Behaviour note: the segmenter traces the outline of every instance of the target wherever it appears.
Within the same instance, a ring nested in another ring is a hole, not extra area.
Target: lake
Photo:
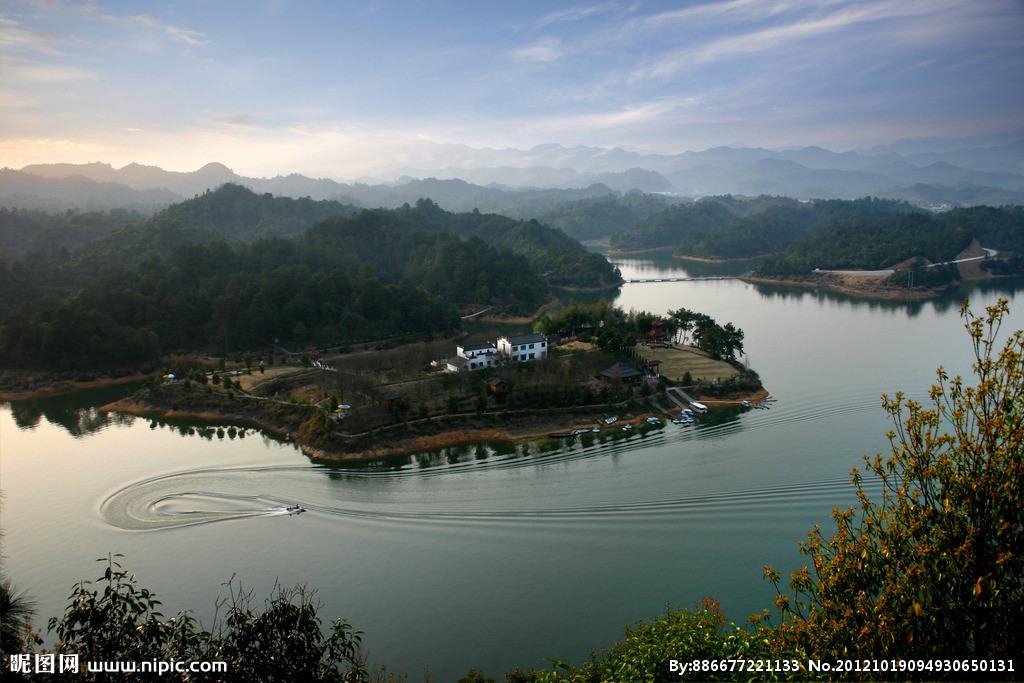
[[[707,595],[715,596],[735,623],[771,604],[772,588],[761,579],[765,563],[787,573],[802,562],[797,546],[816,522],[830,530],[830,510],[854,501],[848,472],[862,465],[861,455],[888,451],[880,395],[900,390],[922,400],[939,364],[956,374],[969,372],[970,347],[958,313],[965,289],[935,301],[908,304],[870,301],[810,290],[758,287],[736,280],[627,284],[618,293],[617,305],[661,313],[685,306],[745,330],[747,358],[775,399],[768,410],[714,412],[692,427],[671,425],[643,434],[501,448],[474,445],[387,462],[335,467],[312,464],[291,446],[245,429],[207,429],[97,413],[93,408],[119,396],[123,388],[4,405],[0,410],[0,475],[5,496],[2,511],[4,572],[38,600],[37,626],[62,611],[74,583],[102,573],[95,560],[114,552],[163,602],[165,615],[191,608],[207,625],[232,576],[263,597],[276,583],[316,587],[326,620],[344,616],[362,632],[370,662],[400,668],[417,681],[424,666],[438,681],[453,681],[474,666],[499,679],[508,667],[547,668],[546,655],[581,663],[588,650],[616,641],[625,625],[661,612],[667,604],[689,606]],[[698,266],[665,259],[615,259],[626,277],[672,277],[732,273],[729,267]],[[1016,280],[970,289],[975,311],[1003,296],[1011,298],[1011,329],[1024,327]],[[272,515],[266,510],[300,501],[310,512],[297,516]]]

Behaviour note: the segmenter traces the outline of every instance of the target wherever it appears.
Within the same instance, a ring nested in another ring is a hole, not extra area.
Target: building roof
[[[531,333],[529,334],[512,336],[507,338],[511,345],[517,345],[534,343],[547,342],[546,336],[540,333]]]
[[[605,370],[601,371],[598,375],[611,379],[627,379],[640,376],[642,373],[634,368],[621,361],[620,361]]]
[[[457,369],[461,369],[465,367],[469,362],[467,358],[459,356],[454,356],[456,357],[451,358],[446,361],[446,364]]]
[[[490,342],[486,342],[482,343],[473,344],[465,345],[460,345],[464,352],[474,351],[481,350],[486,350],[488,349],[496,351],[495,345]]]

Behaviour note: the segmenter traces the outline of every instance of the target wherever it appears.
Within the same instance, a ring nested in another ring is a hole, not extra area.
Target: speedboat
[[[289,514],[299,514],[306,511],[306,509],[299,505],[292,505],[294,506],[289,506],[285,508],[285,512]]]

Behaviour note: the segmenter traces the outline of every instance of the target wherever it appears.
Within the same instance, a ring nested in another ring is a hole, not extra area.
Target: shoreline
[[[446,418],[432,418],[433,423],[446,420],[462,422],[465,427],[452,429],[441,426],[441,431],[431,434],[410,433],[410,424],[396,425],[391,440],[385,440],[386,433],[368,444],[359,444],[356,449],[347,450],[309,443],[301,436],[300,425],[271,421],[250,410],[232,410],[167,408],[149,403],[134,395],[97,408],[101,412],[117,412],[154,420],[198,420],[206,422],[228,422],[250,425],[277,435],[295,446],[314,462],[332,463],[379,460],[455,446],[491,441],[497,441],[509,444],[548,438],[559,438],[574,429],[600,427],[602,431],[617,431],[626,425],[643,426],[649,416],[665,419],[667,414],[648,405],[634,411],[626,411],[624,416],[611,425],[605,425],[602,411],[579,410],[545,415],[463,415]],[[752,402],[765,400],[770,394],[763,388],[747,396],[723,399],[715,398],[697,398],[712,410],[740,406],[744,400]],[[342,439],[360,440],[363,435],[341,435]],[[496,419],[502,420],[503,425],[485,424]]]
[[[673,257],[677,259],[717,265],[721,265],[733,263],[739,263],[764,259],[774,254],[766,254],[750,256],[729,258],[719,258],[701,257],[689,255],[673,254]]]
[[[136,373],[120,377],[102,377],[91,380],[54,380],[42,386],[35,386],[30,389],[0,389],[0,401],[17,401],[51,397],[93,389],[97,389],[144,381],[159,373]]]
[[[882,283],[886,276],[869,276],[826,274],[817,275],[777,277],[746,275],[739,278],[740,281],[755,284],[780,285],[808,288],[822,288],[854,296],[895,301],[920,301],[938,296],[952,287],[959,285],[959,281],[941,287],[908,289],[904,287],[889,286]]]

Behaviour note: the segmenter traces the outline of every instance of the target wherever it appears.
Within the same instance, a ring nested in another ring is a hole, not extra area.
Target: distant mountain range
[[[542,145],[526,150],[475,149],[462,145],[436,145],[434,157],[450,160],[444,168],[406,168],[348,183],[294,174],[269,178],[245,178],[220,163],[210,163],[193,172],[176,172],[133,163],[118,170],[108,164],[40,164],[0,171],[0,206],[53,210],[123,208],[155,210],[229,182],[244,185],[259,193],[335,200],[365,207],[396,207],[427,196],[448,210],[503,211],[511,206],[526,210],[549,208],[556,203],[635,190],[693,198],[709,195],[783,195],[800,199],[877,197],[903,199],[936,210],[955,206],[1024,204],[1024,133],[961,139],[920,138],[862,150],[839,153],[816,147],[777,151],[760,148],[720,147],[674,155],[644,154],[618,149]]]

